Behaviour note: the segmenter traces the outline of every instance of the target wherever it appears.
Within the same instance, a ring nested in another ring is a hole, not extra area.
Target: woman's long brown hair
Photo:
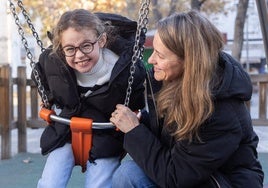
[[[214,106],[211,91],[213,78],[216,71],[219,54],[223,47],[223,43],[222,36],[218,29],[203,16],[199,13],[195,11],[190,11],[186,13],[175,14],[159,22],[158,25],[157,30],[162,41],[167,48],[176,54],[179,58],[183,60],[184,66],[184,70],[182,76],[171,82],[164,82],[162,90],[159,93],[157,99],[157,106],[160,117],[165,117],[166,126],[172,126],[176,125],[176,129],[174,135],[176,139],[187,139],[192,140],[194,136],[198,137],[197,133],[199,128],[209,117],[212,114]]]

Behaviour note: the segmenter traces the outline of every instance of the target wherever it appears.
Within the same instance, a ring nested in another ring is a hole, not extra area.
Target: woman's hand
[[[116,109],[111,115],[110,121],[119,129],[123,132],[126,133],[133,129],[134,128],[139,125],[139,120],[136,113],[131,111],[129,108],[121,104],[117,104],[119,105],[116,105]]]

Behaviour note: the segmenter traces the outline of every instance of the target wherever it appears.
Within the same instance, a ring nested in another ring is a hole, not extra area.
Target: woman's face
[[[154,78],[159,81],[163,81],[163,80],[167,81],[171,81],[181,76],[183,71],[183,61],[175,54],[167,48],[165,46],[161,40],[159,35],[157,31],[154,37],[153,44],[154,51],[148,60],[148,63],[153,65],[154,71]]]
[[[62,48],[67,50],[71,50],[75,48],[75,54],[71,57],[69,57],[65,56],[68,65],[79,72],[84,73],[89,72],[95,65],[98,61],[99,60],[100,50],[104,45],[106,41],[105,37],[102,36],[98,39],[99,36],[96,36],[96,34],[93,30],[83,29],[78,31],[71,27],[66,30],[62,32],[61,38],[61,42]],[[84,54],[79,48],[76,47],[81,47],[86,48],[88,43],[94,43],[92,52]]]

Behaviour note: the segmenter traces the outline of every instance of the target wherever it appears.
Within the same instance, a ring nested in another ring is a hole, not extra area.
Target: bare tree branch
[[[201,7],[206,1],[207,0],[191,0],[191,7],[192,9],[196,9],[196,10],[200,11]]]
[[[176,8],[177,0],[171,0],[170,9],[168,15],[169,15],[173,14],[176,10]]]
[[[239,61],[240,61],[242,48],[243,47],[244,33],[244,28],[246,17],[247,10],[248,6],[249,0],[239,0],[238,6],[237,9],[237,13],[235,21],[234,38],[233,44],[232,47],[232,56],[235,58]]]
[[[154,22],[155,22],[162,18],[162,14],[159,12],[158,1],[159,0],[152,0],[151,2],[152,6],[152,10],[153,18]]]

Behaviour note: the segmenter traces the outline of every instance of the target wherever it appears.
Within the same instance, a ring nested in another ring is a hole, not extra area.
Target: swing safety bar
[[[74,117],[70,119],[64,118],[57,115],[56,114],[53,110],[45,109],[47,108],[42,108],[39,113],[40,118],[44,120],[49,123],[51,123],[53,121],[61,123],[67,125],[71,125],[72,122],[77,121],[82,121],[90,119],[88,118],[82,118]],[[115,129],[116,127],[110,122],[92,122],[92,129]]]
[[[44,108],[42,108],[39,113],[39,116],[49,124],[53,121],[63,123],[61,124],[69,125],[72,133],[72,147],[75,160],[75,165],[80,165],[82,168],[82,172],[86,171],[87,160],[89,159],[89,153],[92,147],[92,129],[115,129],[115,125],[114,127],[112,123],[94,123],[92,119],[88,118],[73,117],[70,119],[60,117],[56,115],[55,111]]]

